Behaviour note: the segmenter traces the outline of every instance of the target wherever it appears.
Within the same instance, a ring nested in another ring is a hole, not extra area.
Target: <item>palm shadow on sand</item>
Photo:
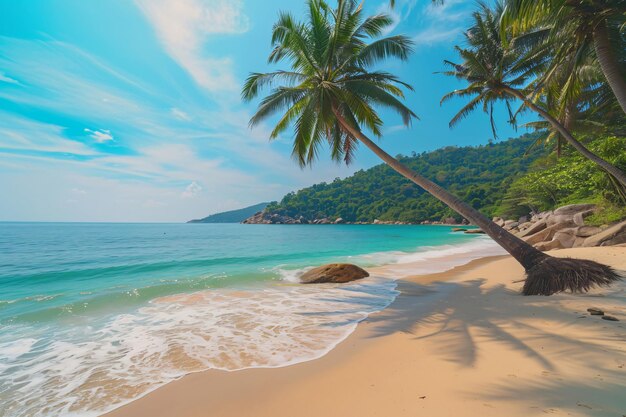
[[[528,398],[545,412],[552,408],[568,409],[595,415],[626,415],[626,366],[624,362],[624,349],[610,348],[603,342],[619,342],[626,346],[626,326],[622,323],[609,323],[596,317],[581,318],[585,309],[577,311],[562,307],[563,296],[544,297],[540,296],[526,297],[504,285],[486,286],[484,278],[461,282],[444,282],[424,285],[398,280],[398,290],[403,293],[393,304],[383,311],[368,318],[369,326],[369,337],[374,338],[400,332],[412,335],[416,341],[430,339],[436,348],[432,350],[433,360],[444,360],[452,362],[463,368],[474,368],[480,357],[480,343],[497,343],[526,357],[537,363],[543,371],[541,377],[530,380],[505,378],[489,381],[477,392],[468,387],[466,394],[472,397],[479,395],[486,400],[494,399],[515,401]],[[589,380],[563,380],[559,375],[560,365],[573,363],[593,369],[596,377]],[[590,307],[600,296],[602,300],[619,303],[626,307],[623,288],[618,285],[616,290],[610,289],[600,295],[586,295]],[[594,326],[594,338],[578,338],[568,327],[577,325]],[[615,365],[607,365],[606,354],[615,358]],[[512,364],[503,363],[503,370],[510,368]],[[528,320],[536,315],[538,320]],[[589,355],[590,350],[598,354]],[[515,335],[522,333],[524,338]]]

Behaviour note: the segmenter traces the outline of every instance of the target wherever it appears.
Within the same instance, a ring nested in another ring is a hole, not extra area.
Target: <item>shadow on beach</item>
[[[623,283],[595,294],[579,295],[564,294],[550,297],[523,297],[518,291],[501,284],[487,286],[485,278],[460,282],[440,282],[424,285],[408,281],[398,281],[398,289],[401,293],[394,303],[383,311],[366,319],[369,323],[367,337],[376,338],[400,332],[410,335],[417,341],[428,339],[433,360],[445,360],[463,369],[474,369],[481,360],[496,361],[501,359],[488,356],[495,346],[508,353],[501,356],[503,377],[483,383],[480,387],[467,387],[465,394],[470,398],[478,395],[486,400],[517,401],[528,398],[543,411],[567,409],[594,415],[626,415],[626,381],[625,354],[626,330],[622,322],[610,323],[586,314],[585,308],[601,303],[625,312]],[[535,363],[540,378],[522,378],[513,373],[519,365],[510,361],[519,354]],[[571,378],[580,369],[586,369],[587,378]]]

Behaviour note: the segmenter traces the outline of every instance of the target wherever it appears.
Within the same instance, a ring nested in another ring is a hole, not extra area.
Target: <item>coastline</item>
[[[281,368],[243,370],[232,372],[210,370],[187,375],[105,415],[111,417],[146,415],[191,417],[202,416],[337,416],[430,415],[497,415],[522,416],[552,413],[559,415],[623,415],[626,409],[626,401],[618,394],[626,389],[626,351],[623,346],[626,335],[626,286],[621,282],[608,289],[597,289],[586,295],[562,294],[550,297],[519,297],[520,283],[513,283],[523,276],[522,268],[509,256],[495,256],[475,260],[441,273],[406,276],[397,281],[400,294],[391,305],[361,322],[350,336],[322,358]],[[590,258],[626,271],[626,247],[603,247],[555,251],[553,255]],[[588,307],[601,307],[622,321],[610,322],[586,314]],[[371,274],[397,273],[386,267],[370,269]]]

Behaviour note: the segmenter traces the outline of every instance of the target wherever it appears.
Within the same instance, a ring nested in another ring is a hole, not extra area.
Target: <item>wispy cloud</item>
[[[204,44],[211,36],[242,33],[248,30],[249,21],[242,11],[242,3],[238,0],[136,0],[137,4],[153,25],[160,40],[168,52],[195,80],[198,84],[211,91],[237,90],[238,84],[233,74],[233,63],[230,57],[216,57],[205,54],[203,50]]]
[[[98,143],[103,143],[114,140],[114,138],[110,130],[103,129],[101,130],[93,130],[86,128],[85,127],[84,131],[90,134],[88,135]]]
[[[464,19],[468,16],[469,2],[461,0],[448,0],[441,4],[437,4],[427,1],[421,10],[421,15],[415,18],[421,22],[423,28],[413,36],[414,42],[418,45],[430,46],[449,42],[454,40],[463,32],[464,26]]]
[[[202,187],[196,182],[194,181],[188,185],[185,189],[181,195],[184,198],[193,198],[197,196],[202,190]]]
[[[177,108],[171,108],[171,112],[174,117],[180,120],[185,121],[191,121],[191,117],[185,112]]]
[[[445,30],[441,30],[441,28],[429,28],[420,32],[414,36],[413,40],[416,45],[431,45],[439,43],[444,43],[449,42],[453,40],[458,36],[461,31],[461,27]]]
[[[393,24],[385,29],[384,36],[392,32],[396,29],[398,25],[407,19],[411,14],[417,3],[417,0],[397,0],[394,8],[390,7],[389,2],[384,2],[377,8],[376,13],[384,13],[391,16],[393,20]]]
[[[2,72],[0,72],[0,82],[3,82],[11,84],[19,84],[21,83],[17,80],[9,76]]]

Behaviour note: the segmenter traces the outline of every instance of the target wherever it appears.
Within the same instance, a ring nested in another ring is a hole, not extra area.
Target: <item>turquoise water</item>
[[[359,320],[389,304],[396,295],[394,280],[376,277],[343,286],[305,286],[296,283],[298,274],[309,267],[329,262],[346,261],[366,266],[423,261],[425,266],[435,265],[438,252],[471,254],[493,244],[483,237],[451,233],[448,226],[345,225],[320,226],[298,225],[181,224],[92,224],[0,223],[0,415],[25,416],[95,415],[118,406],[188,372],[212,368],[231,370],[253,367],[282,366],[321,356],[349,334]]]

